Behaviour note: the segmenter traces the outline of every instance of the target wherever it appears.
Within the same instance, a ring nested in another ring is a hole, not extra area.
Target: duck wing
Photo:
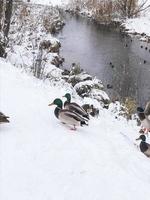
[[[71,117],[77,120],[82,121],[87,121],[87,120],[77,113],[76,113],[73,111],[66,109],[62,109],[64,110],[61,110],[59,115],[63,115],[62,114],[67,116],[70,117]]]
[[[148,148],[150,149],[150,144],[148,143],[146,143]]]
[[[80,115],[86,118],[87,119],[89,119],[89,115],[88,114],[82,107],[77,104],[73,102],[74,103],[70,103],[66,104],[65,108],[75,112]]]
[[[67,124],[79,126],[80,126],[82,121],[83,122],[85,123],[85,119],[76,113],[66,109],[64,109],[60,111],[59,116],[60,121],[61,121]]]

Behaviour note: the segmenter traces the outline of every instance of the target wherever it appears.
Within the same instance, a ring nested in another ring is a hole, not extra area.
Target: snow
[[[96,78],[92,79],[94,80],[85,80],[84,82],[80,82],[75,85],[76,90],[77,89],[83,86],[83,85],[87,85],[88,87],[88,85],[92,87],[93,85],[97,85],[101,88],[103,88],[103,86],[101,82],[102,81],[100,81]]]
[[[128,19],[125,26],[126,26],[127,30],[128,29],[130,30],[127,32],[132,33],[136,33],[134,32],[141,34],[145,33],[147,36],[150,36],[150,17],[138,17],[140,18],[132,19]]]
[[[46,5],[51,5],[56,6],[63,5],[67,4],[69,0],[30,0],[31,3],[39,4]]]
[[[54,116],[54,107],[48,107],[48,104],[52,102],[56,97],[61,98],[68,90],[65,85],[55,86],[49,84],[51,83],[39,80],[22,72],[21,70],[14,67],[0,58],[0,76],[1,98],[0,104],[1,110],[5,114],[10,116],[10,124],[0,124],[0,165],[1,171],[0,176],[0,196],[1,200],[35,200],[82,200],[97,200],[101,199],[106,200],[129,200],[133,199],[140,200],[149,200],[150,192],[150,160],[135,147],[134,140],[138,136],[137,132],[139,128],[135,125],[134,121],[128,122],[124,119],[117,120],[112,112],[113,106],[108,110],[100,108],[100,114],[98,118],[91,118],[88,127],[80,127],[75,132],[70,130],[69,127],[63,125]],[[80,101],[80,99],[74,99],[74,101]]]

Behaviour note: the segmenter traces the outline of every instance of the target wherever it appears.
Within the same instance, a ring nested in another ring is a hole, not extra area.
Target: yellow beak
[[[54,103],[53,103],[49,104],[47,105],[50,106],[54,105]]]

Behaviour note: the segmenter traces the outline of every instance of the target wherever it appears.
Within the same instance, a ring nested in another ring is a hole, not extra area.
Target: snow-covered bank
[[[139,17],[131,19],[127,19],[125,23],[123,23],[123,25],[127,31],[128,33],[141,35],[140,39],[147,41],[150,41],[150,7],[145,11],[141,12]],[[150,6],[150,0],[148,0],[145,6],[146,8],[146,6]]]
[[[1,171],[0,178],[0,194],[1,200],[8,200],[12,199],[21,200],[31,200],[35,199],[40,200],[46,199],[61,200],[75,200],[79,199],[94,200],[104,199],[119,200],[142,199],[149,200],[150,192],[149,188],[150,186],[150,160],[137,150],[133,144],[135,137],[137,137],[137,127],[134,125],[129,125],[125,120],[117,121],[110,110],[100,109],[100,117],[91,119],[88,127],[80,128],[75,132],[72,132],[69,128],[62,125],[55,117],[53,113],[54,108],[49,108],[48,105],[54,98],[62,96],[68,90],[64,87],[60,86],[55,87],[22,73],[10,64],[0,60],[0,75],[1,99],[0,103],[1,111],[10,116],[10,124],[0,126],[0,167]],[[79,99],[73,100],[82,103]]]
[[[130,29],[127,32],[132,34],[137,33],[143,35],[141,34],[145,34],[150,37],[150,16],[148,17],[141,17],[134,19],[128,19],[126,23],[125,24],[126,29]]]
[[[149,18],[145,17],[140,17],[138,18],[132,19],[128,19],[125,23],[121,24],[125,27],[127,33],[135,35],[135,34],[139,36],[138,37],[141,39],[139,40],[148,41],[149,43],[150,39],[150,16]]]

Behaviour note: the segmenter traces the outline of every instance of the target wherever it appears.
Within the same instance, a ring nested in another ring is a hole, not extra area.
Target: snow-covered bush
[[[50,6],[35,5],[24,3],[17,3],[14,9],[10,31],[10,35],[9,46],[7,50],[7,59],[13,64],[18,67],[22,67],[27,71],[32,72],[35,77],[40,78],[45,78],[53,68],[53,65],[57,66],[61,65],[64,60],[58,54],[61,46],[60,42],[51,35],[51,31],[49,31],[54,25],[58,31],[61,27],[62,29],[63,22],[59,13],[59,10]],[[47,19],[47,25],[45,23]]]

